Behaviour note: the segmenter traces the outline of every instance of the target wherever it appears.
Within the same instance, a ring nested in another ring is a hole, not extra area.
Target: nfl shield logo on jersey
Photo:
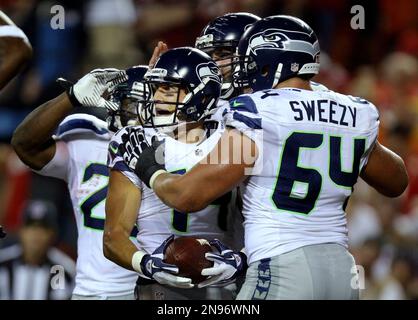
[[[290,68],[292,72],[297,72],[299,69],[299,64],[297,63],[292,63],[291,66],[291,68]]]

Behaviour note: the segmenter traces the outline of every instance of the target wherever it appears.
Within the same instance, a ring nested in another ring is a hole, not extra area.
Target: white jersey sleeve
[[[231,127],[236,129],[246,135],[251,139],[259,146],[261,145],[262,141],[262,121],[261,117],[258,112],[257,108],[252,98],[248,95],[241,95],[241,96],[231,99],[229,103],[229,107],[228,111],[224,113],[224,120],[227,127]]]
[[[255,142],[258,150],[258,155],[253,167],[246,173],[252,175],[259,173],[262,167],[263,159],[263,152],[259,152],[263,149],[263,138],[264,132],[262,124],[262,118],[252,98],[248,95],[242,95],[230,100],[228,110],[224,112],[224,120],[226,127],[233,128],[237,130]]]
[[[127,134],[127,127],[126,127],[119,130],[112,138],[109,144],[107,164],[110,170],[115,170],[121,172],[125,176],[136,186],[140,189],[143,189],[143,184],[139,177],[124,163],[123,156],[120,151],[120,146],[122,143],[122,135]]]
[[[60,141],[56,141],[56,148],[54,156],[41,170],[33,170],[37,173],[41,175],[57,178],[63,180],[67,182],[68,180],[68,172],[70,160],[69,150],[66,142]]]
[[[322,84],[312,81],[310,81],[310,85],[313,91],[329,91],[329,89],[325,86]]]
[[[364,153],[360,161],[360,166],[359,173],[363,169],[368,162],[370,154],[374,147],[378,138],[380,121],[380,117],[378,109],[370,102],[356,97],[348,96],[353,100],[363,105],[366,110],[368,110],[363,113],[366,115],[364,121],[366,121],[365,127],[370,129],[366,131],[365,136],[367,137],[366,142],[366,148]]]
[[[76,140],[81,139],[100,139],[105,140],[110,138],[110,134],[108,130],[105,122],[91,115],[83,114],[80,113],[71,115],[65,118],[58,127],[56,133],[53,138],[56,142],[56,149],[53,158],[40,170],[33,170],[37,173],[41,175],[57,178],[68,182],[68,177],[70,169],[71,153],[71,143]]]

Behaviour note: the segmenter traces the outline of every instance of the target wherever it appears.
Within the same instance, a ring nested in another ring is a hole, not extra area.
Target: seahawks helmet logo
[[[320,50],[318,40],[313,44],[307,41],[290,39],[285,33],[289,33],[293,32],[279,29],[268,29],[266,30],[255,34],[250,38],[249,42],[248,51],[252,52],[255,55],[257,55],[257,51],[266,49],[271,50],[282,50],[287,51],[302,52],[310,54],[313,58],[318,54]]]
[[[208,78],[212,80],[221,84],[222,80],[221,80],[219,68],[217,67],[215,63],[211,62],[207,62],[209,63],[205,63],[199,64],[196,68],[196,70],[200,80],[203,82],[203,79]]]

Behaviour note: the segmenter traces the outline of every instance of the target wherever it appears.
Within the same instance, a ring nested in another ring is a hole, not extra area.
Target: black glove
[[[165,171],[164,156],[164,141],[159,141],[156,136],[153,136],[151,146],[146,139],[144,129],[137,127],[127,127],[122,135],[122,143],[120,146],[124,161],[148,187],[150,187],[150,181],[154,173],[161,169]]]

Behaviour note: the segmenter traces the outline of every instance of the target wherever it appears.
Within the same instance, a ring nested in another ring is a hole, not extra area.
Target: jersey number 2
[[[80,207],[84,217],[84,226],[96,230],[103,231],[104,229],[105,219],[97,217],[94,217],[92,213],[94,208],[103,201],[105,201],[108,189],[108,184],[99,189],[84,200]],[[82,184],[88,181],[95,175],[99,175],[107,178],[108,180],[109,175],[109,171],[107,166],[103,164],[97,163],[90,163],[86,168],[83,177]],[[135,237],[138,231],[135,226],[130,236]]]

